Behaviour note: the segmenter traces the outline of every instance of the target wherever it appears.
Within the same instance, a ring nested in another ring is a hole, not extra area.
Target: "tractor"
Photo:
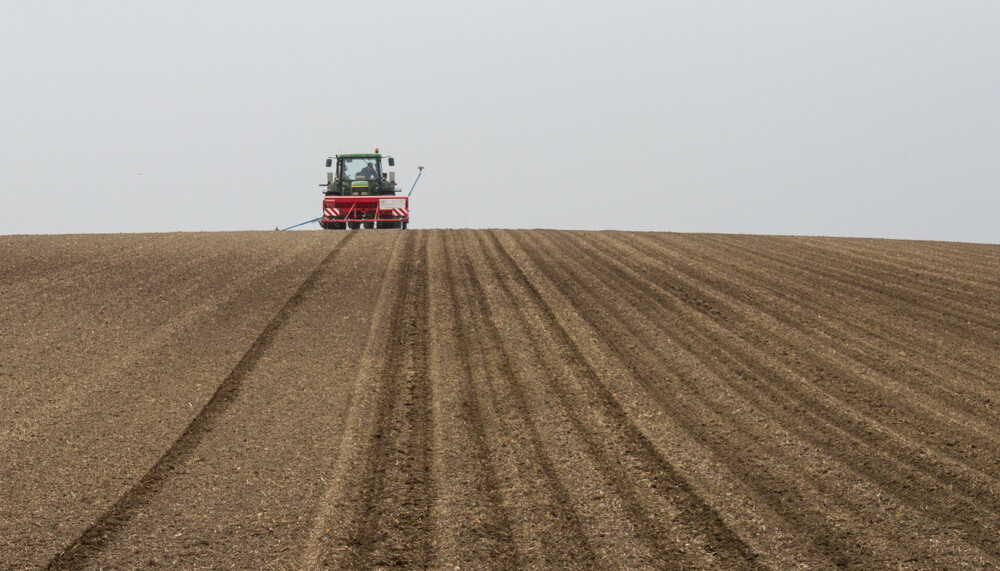
[[[395,172],[384,172],[382,168],[382,156],[376,148],[374,153],[337,155],[326,160],[326,168],[331,169],[327,174],[327,182],[319,186],[324,187],[323,214],[319,224],[323,229],[394,228],[406,229],[409,219],[408,196],[396,196],[398,191],[395,181]],[[388,166],[393,167],[395,163],[393,157],[386,157]]]

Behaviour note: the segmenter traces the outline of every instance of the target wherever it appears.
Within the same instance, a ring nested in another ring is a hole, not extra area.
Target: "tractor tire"
[[[342,222],[331,222],[328,227],[329,229],[336,230],[342,230],[346,229],[346,223]]]
[[[356,222],[350,221],[352,222],[347,222],[348,227],[353,230],[359,229],[361,224],[360,222]]]
[[[365,229],[371,229],[375,227],[375,222],[373,221],[365,221],[363,224]]]
[[[408,222],[404,222],[400,223],[400,226],[402,230],[406,230]]]

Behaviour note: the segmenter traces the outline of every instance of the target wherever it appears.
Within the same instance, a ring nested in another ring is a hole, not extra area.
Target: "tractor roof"
[[[383,156],[378,153],[360,153],[358,154],[338,154],[336,158],[344,158],[379,159]]]

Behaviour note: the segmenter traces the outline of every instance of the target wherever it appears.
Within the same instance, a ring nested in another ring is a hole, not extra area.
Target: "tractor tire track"
[[[206,435],[214,429],[218,421],[239,394],[244,377],[254,368],[281,328],[304,298],[314,287],[322,271],[331,265],[339,252],[354,236],[349,235],[339,240],[317,267],[311,272],[264,329],[181,435],[135,485],[124,494],[96,521],[73,542],[48,562],[47,569],[73,569],[86,567],[88,561],[97,555],[104,547],[161,489],[177,467],[190,458]]]
[[[351,567],[428,566],[431,559],[430,506],[434,504],[435,492],[431,478],[431,461],[430,448],[432,437],[431,391],[428,376],[428,321],[427,233],[413,233],[420,243],[409,240],[406,257],[414,259],[414,266],[409,269],[409,282],[402,298],[400,313],[404,318],[396,327],[390,339],[388,360],[383,374],[390,386],[378,414],[382,421],[376,434],[377,442],[374,451],[375,468],[370,490],[366,491],[365,524],[358,538],[361,544]]]
[[[427,295],[427,234],[419,232],[401,232],[390,265],[393,275],[386,280],[376,308],[380,313],[373,328],[358,379],[357,387],[331,486],[324,497],[307,553],[305,565],[350,568],[388,566],[428,566],[432,559],[432,530],[430,509],[434,502],[430,445],[433,433],[428,374]]]

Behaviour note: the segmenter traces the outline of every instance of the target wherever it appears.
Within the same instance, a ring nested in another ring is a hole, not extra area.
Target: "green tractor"
[[[326,167],[332,170],[327,173],[327,183],[319,185],[324,187],[323,216],[319,221],[322,228],[335,230],[349,228],[406,228],[409,220],[408,197],[394,198],[398,191],[395,181],[395,172],[383,172],[382,167],[382,157],[377,148],[375,153],[347,154],[337,155],[326,160]],[[395,166],[393,157],[386,157],[389,166]]]

